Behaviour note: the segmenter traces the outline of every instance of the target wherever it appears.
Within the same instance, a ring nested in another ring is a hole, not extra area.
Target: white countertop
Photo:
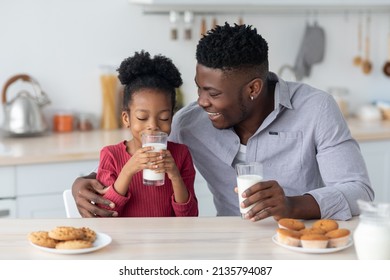
[[[357,258],[354,246],[332,253],[312,254],[293,251],[275,244],[272,239],[278,226],[273,217],[256,223],[236,217],[173,217],[171,218],[111,218],[67,219],[0,219],[0,259],[17,259],[84,260],[98,259],[103,260],[129,260],[133,259],[144,260],[188,260],[192,259],[223,260],[261,260],[265,259],[302,260],[339,260],[344,259],[353,260]],[[104,233],[112,237],[112,242],[107,246],[97,251],[86,254],[72,255],[64,255],[45,252],[30,245],[27,237],[30,232],[43,230],[48,231],[58,226],[88,227],[98,232]],[[347,228],[354,232],[359,219],[354,218],[349,221],[338,221],[340,228]],[[304,221],[308,228],[314,221]]]
[[[128,130],[121,129],[115,130],[96,130],[84,132],[77,131],[69,133],[51,133],[43,136],[18,138],[1,138],[0,147],[0,166],[57,162],[87,160],[98,160],[101,148],[107,145],[119,143],[120,141],[132,138]]]
[[[390,120],[380,121],[363,121],[356,119],[348,119],[348,123],[351,133],[355,139],[359,142],[373,141],[390,140]]]
[[[19,138],[0,138],[0,166],[57,162],[85,160],[98,160],[101,148],[107,145],[119,143],[120,141],[131,138],[130,132],[125,129],[119,129],[115,130],[96,130],[85,132],[76,131],[69,133],[50,133],[44,136]],[[350,127],[352,135],[360,142],[390,140],[390,121],[372,122],[363,122],[352,118],[348,123]]]

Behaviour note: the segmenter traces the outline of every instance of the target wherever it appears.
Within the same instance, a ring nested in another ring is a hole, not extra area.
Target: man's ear
[[[252,80],[249,85],[250,91],[250,96],[254,98],[255,99],[259,96],[262,90],[264,83],[260,78],[256,78]]]

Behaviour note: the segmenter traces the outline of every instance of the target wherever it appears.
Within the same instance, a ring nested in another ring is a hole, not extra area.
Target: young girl
[[[171,124],[176,98],[175,91],[182,83],[181,74],[170,59],[160,55],[154,56],[152,59],[148,52],[141,51],[123,61],[119,68],[119,79],[124,86],[122,121],[131,133],[132,139],[118,144],[105,147],[101,150],[99,167],[97,173],[97,178],[103,185],[110,186],[104,197],[115,203],[115,208],[110,210],[118,211],[118,217],[159,217],[182,216],[198,216],[197,200],[194,191],[194,185],[195,171],[190,153],[186,146],[168,141],[167,149],[160,152],[153,152],[151,147],[142,147],[141,140],[141,132],[153,132],[160,131],[170,134]],[[143,186],[142,170],[147,168],[159,173],[165,173],[165,184],[161,186]]]

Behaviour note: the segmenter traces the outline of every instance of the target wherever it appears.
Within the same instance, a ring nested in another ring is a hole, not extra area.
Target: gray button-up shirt
[[[278,79],[275,90],[275,108],[253,135],[247,142],[246,161],[262,162],[264,166],[264,180],[277,180],[287,196],[311,194],[319,204],[322,218],[346,220],[359,213],[356,199],[373,200],[374,193],[371,187],[366,167],[357,142],[352,137],[348,127],[333,97],[327,93],[302,83],[288,82]],[[233,161],[239,151],[240,139],[233,129],[217,129],[213,127],[206,112],[194,102],[179,111],[174,117],[170,141],[186,144],[190,150],[197,168],[208,183],[209,188],[213,195],[218,216],[240,215],[237,194],[233,191],[236,184],[236,178]]]

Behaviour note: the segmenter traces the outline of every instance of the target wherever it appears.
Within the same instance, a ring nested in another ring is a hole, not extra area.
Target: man
[[[268,70],[268,45],[256,29],[246,25],[230,25],[226,23],[211,30],[199,42],[196,53],[197,62],[195,79],[198,89],[198,100],[179,111],[174,117],[170,141],[186,144],[190,150],[197,168],[206,180],[213,195],[218,216],[240,215],[237,194],[233,191],[236,185],[235,164],[241,162],[262,162],[264,169],[264,181],[253,186],[244,193],[246,199],[241,207],[256,204],[244,217],[256,221],[272,216],[277,220],[283,217],[306,219],[328,218],[346,220],[359,213],[356,199],[373,200],[374,193],[371,187],[364,161],[357,143],[351,136],[349,129],[335,101],[329,94],[304,84],[284,81]],[[89,178],[78,178],[73,185],[73,193],[80,212],[84,217],[99,216],[112,216],[113,212],[102,212],[89,202],[111,204],[103,200],[95,192],[105,192],[92,173]]]

